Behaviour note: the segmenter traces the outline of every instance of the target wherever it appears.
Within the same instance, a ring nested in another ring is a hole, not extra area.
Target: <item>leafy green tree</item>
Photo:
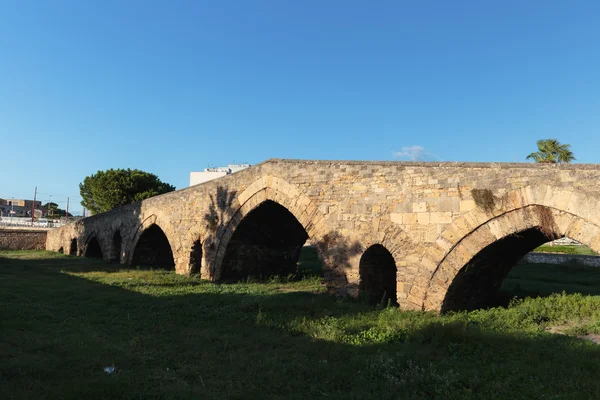
[[[562,144],[556,139],[547,139],[543,140],[538,140],[537,143],[538,151],[530,154],[525,158],[532,159],[537,163],[569,163],[575,159],[574,155],[570,148],[570,144]]]
[[[114,208],[122,206],[175,190],[174,186],[162,182],[156,175],[143,171],[135,169],[111,169],[104,171],[98,171],[97,173],[87,177],[79,184],[82,200],[81,204],[94,214],[108,211]]]
[[[58,208],[55,210],[54,211],[52,217],[64,217],[67,215],[66,210],[65,210]],[[74,215],[69,212],[68,214],[70,218],[71,217]]]
[[[45,208],[50,216],[53,216],[55,212],[58,208],[58,204],[53,202],[48,202],[42,207]]]

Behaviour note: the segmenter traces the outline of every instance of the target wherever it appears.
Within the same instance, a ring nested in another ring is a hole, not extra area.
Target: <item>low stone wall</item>
[[[46,241],[47,231],[43,230],[12,229],[0,229],[0,250],[43,250],[46,246]]]
[[[563,254],[551,253],[539,253],[529,252],[522,260],[522,262],[531,263],[556,264],[576,264],[596,267],[600,267],[600,256],[584,255]]]

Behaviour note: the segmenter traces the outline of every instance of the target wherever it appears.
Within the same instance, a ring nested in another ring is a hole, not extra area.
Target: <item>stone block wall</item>
[[[42,250],[46,248],[46,242],[47,232],[38,230],[7,229],[0,229],[0,250]]]

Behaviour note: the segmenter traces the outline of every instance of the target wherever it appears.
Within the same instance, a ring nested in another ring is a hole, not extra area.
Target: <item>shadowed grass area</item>
[[[546,328],[556,325],[579,326],[577,333],[600,330],[600,296],[560,295],[514,302],[510,307],[438,316],[430,313],[406,312],[381,306],[374,308],[361,301],[343,300],[324,294],[318,278],[286,283],[279,281],[220,285],[175,275],[171,272],[133,269],[45,252],[0,252],[0,398],[121,399],[197,398],[208,399],[298,399],[317,398],[354,399],[526,399],[539,398],[584,399],[600,398],[600,346],[573,337],[546,333]],[[117,370],[109,376],[102,368],[113,364]]]
[[[513,267],[503,282],[500,292],[508,297],[529,297],[546,296],[556,293],[564,292],[569,293],[580,293],[586,295],[600,295],[600,268],[576,264],[568,265],[520,263]]]
[[[317,252],[316,247],[312,246],[303,246],[297,265],[297,275],[301,277],[310,277],[323,276],[323,269],[322,264]]]

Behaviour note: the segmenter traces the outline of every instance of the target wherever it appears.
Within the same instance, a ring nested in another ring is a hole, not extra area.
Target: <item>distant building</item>
[[[23,207],[31,209],[34,205],[34,201],[32,200],[18,199],[10,198],[12,199],[0,199],[0,205],[16,206]],[[37,208],[41,208],[43,202],[39,201],[35,201],[35,207]]]
[[[190,186],[196,185],[202,183],[228,175],[242,170],[250,167],[250,164],[230,164],[226,167],[205,168],[203,172],[190,172]]]
[[[10,204],[12,205],[0,205],[0,217],[27,217],[31,216],[31,208],[19,206],[17,206]],[[41,217],[45,214],[45,210],[39,209],[35,209],[35,217]]]
[[[582,245],[581,243],[577,241],[567,237],[563,237],[550,242],[546,243],[546,245],[554,246],[555,245]]]
[[[247,168],[250,167],[250,164],[229,164],[228,167],[230,171],[230,173],[234,173]]]
[[[14,205],[0,204],[0,216],[3,217],[13,216],[14,217],[22,217],[27,216],[27,212],[32,210],[25,207],[15,206]]]
[[[16,199],[6,199],[0,198],[0,216],[9,216],[20,217],[31,216],[31,211],[34,204],[34,200]],[[35,201],[35,213],[36,217],[42,215],[43,211],[41,209],[42,205],[41,201]]]

